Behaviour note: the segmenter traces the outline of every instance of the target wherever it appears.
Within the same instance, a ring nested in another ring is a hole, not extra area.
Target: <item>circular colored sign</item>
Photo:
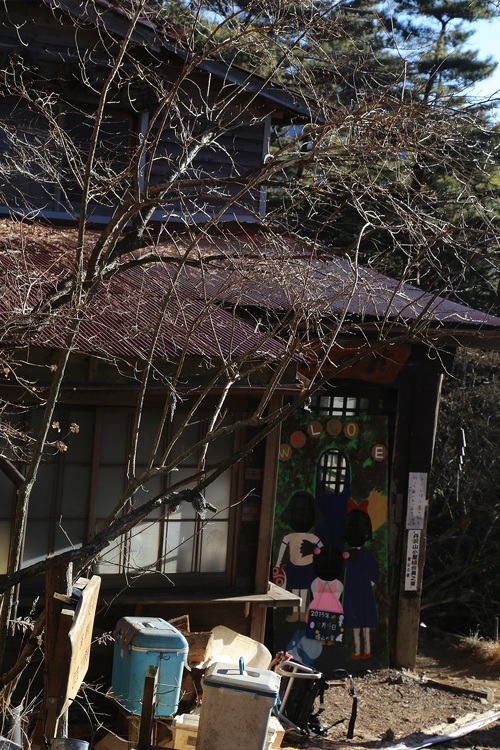
[[[342,431],[342,423],[338,418],[333,418],[328,421],[326,428],[329,435],[334,436],[339,436]]]
[[[347,438],[352,439],[356,438],[359,433],[359,427],[356,423],[352,422],[347,422],[344,428],[344,434]]]
[[[281,444],[279,450],[279,459],[282,461],[287,461],[291,458],[293,451],[292,452],[292,447],[288,444]]]
[[[307,431],[309,435],[312,439],[319,439],[319,438],[323,432],[323,426],[320,421],[315,420],[310,423],[307,427]]]
[[[377,444],[372,447],[371,452],[371,456],[373,460],[381,462],[385,460],[387,456],[388,452],[386,446],[382,444]]]
[[[307,439],[305,434],[301,431],[294,431],[290,436],[290,442],[293,448],[300,449],[305,445]]]

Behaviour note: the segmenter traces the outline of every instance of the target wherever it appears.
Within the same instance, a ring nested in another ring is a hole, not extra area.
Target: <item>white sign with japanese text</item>
[[[406,529],[423,529],[424,523],[425,512],[427,505],[427,473],[421,472],[410,472],[408,483],[408,496],[406,522]]]
[[[421,532],[420,530],[410,530],[408,533],[406,562],[405,583],[405,591],[416,591],[418,582],[419,559]]]

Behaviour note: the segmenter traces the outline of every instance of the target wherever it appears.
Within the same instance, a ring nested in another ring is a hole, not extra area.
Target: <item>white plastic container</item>
[[[176,750],[193,750],[196,746],[199,723],[200,716],[197,714],[183,714],[174,717],[173,732],[173,748]]]
[[[182,714],[174,717],[173,726],[173,746],[174,750],[193,750],[196,746],[199,723],[200,718],[199,714]],[[265,745],[265,750],[280,748],[285,732],[279,721],[275,716],[271,716],[269,721]]]
[[[239,665],[216,662],[207,671],[203,679],[203,697],[196,746],[196,750],[234,750],[239,747],[248,750],[265,750],[267,744],[269,719],[279,693],[280,677],[274,672],[245,667],[242,659]]]

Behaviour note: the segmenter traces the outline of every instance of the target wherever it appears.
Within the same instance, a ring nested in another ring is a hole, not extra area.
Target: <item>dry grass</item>
[[[477,636],[470,636],[459,640],[454,646],[460,653],[473,659],[480,663],[484,666],[494,668],[500,668],[500,642],[483,639]]]

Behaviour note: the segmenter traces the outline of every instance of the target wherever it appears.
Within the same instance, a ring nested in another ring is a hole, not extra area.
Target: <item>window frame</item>
[[[66,403],[58,406],[56,417],[60,424],[61,435],[65,435],[76,412],[86,411],[92,415],[91,453],[85,461],[78,461],[78,447],[54,455],[46,463],[54,465],[49,480],[51,484],[50,499],[46,514],[41,521],[50,525],[45,554],[52,554],[55,550],[55,538],[62,505],[64,477],[67,467],[81,465],[88,468],[89,492],[85,509],[86,530],[84,542],[90,541],[98,530],[99,514],[99,502],[98,491],[99,473],[103,466],[101,458],[101,443],[104,438],[103,425],[109,413],[123,413],[128,421],[128,436],[130,436],[134,407],[130,404],[105,404],[103,399],[100,405],[90,404]],[[238,505],[233,505],[233,498],[238,496],[241,483],[241,466],[232,466],[227,481],[227,511],[222,519],[226,526],[225,540],[226,546],[223,570],[217,571],[205,571],[202,564],[203,546],[201,533],[197,538],[197,544],[193,545],[193,557],[195,564],[190,571],[166,573],[160,562],[155,571],[145,571],[124,566],[117,572],[106,573],[104,569],[98,571],[111,587],[114,582],[122,584],[137,575],[144,582],[143,572],[147,577],[147,587],[165,586],[167,580],[188,588],[201,585],[225,586],[234,584],[236,567],[238,519],[241,511]],[[178,523],[173,515],[169,521],[163,513],[158,519],[152,519],[152,523],[160,523],[158,551],[163,551],[168,533],[168,523]],[[125,564],[133,529],[122,540],[120,547],[120,563]],[[238,439],[237,430],[225,448],[227,454],[234,453]],[[193,525],[196,532],[203,531],[203,526],[211,521],[209,516],[204,523],[194,518]],[[147,405],[146,410],[152,414],[161,412],[161,406]],[[124,460],[118,464],[122,476],[126,475]],[[28,516],[28,524],[32,526],[35,518]],[[76,548],[82,543],[80,539],[74,542]],[[129,446],[126,439],[123,446]],[[163,483],[166,492],[169,487]]]

